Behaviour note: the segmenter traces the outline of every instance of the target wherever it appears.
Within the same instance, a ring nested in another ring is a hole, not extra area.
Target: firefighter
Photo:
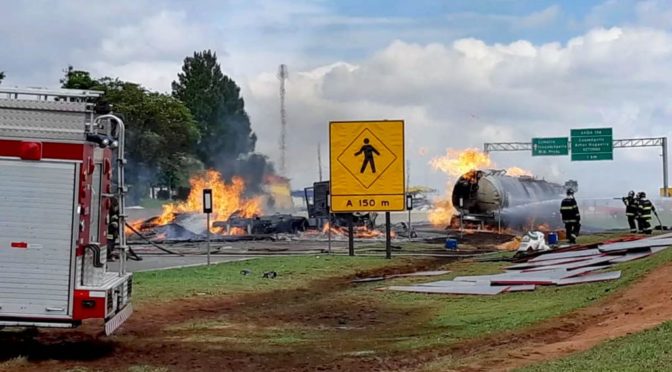
[[[647,199],[645,191],[638,194],[638,219],[639,229],[641,233],[648,234],[652,234],[652,229],[650,221],[652,218],[652,213],[656,213],[655,208],[649,199]]]
[[[574,190],[570,188],[566,191],[567,197],[562,200],[560,210],[563,222],[565,225],[566,235],[570,244],[575,244],[580,230],[580,215],[578,205],[574,197]]]
[[[622,198],[623,202],[626,207],[626,215],[631,233],[638,233],[637,220],[638,209],[637,200],[638,200],[635,196],[635,191],[629,191],[628,196]]]

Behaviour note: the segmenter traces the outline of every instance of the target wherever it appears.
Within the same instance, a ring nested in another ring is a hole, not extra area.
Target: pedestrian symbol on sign
[[[375,161],[374,157],[374,153],[379,156],[381,155],[376,149],[376,148],[371,145],[369,139],[365,137],[364,144],[359,151],[353,155],[358,156],[364,153],[364,158],[360,172],[360,173],[364,173],[368,165],[370,164],[371,172],[376,173]]]

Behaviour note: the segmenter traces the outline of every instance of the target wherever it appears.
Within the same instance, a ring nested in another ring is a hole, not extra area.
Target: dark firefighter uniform
[[[626,198],[625,196],[622,200],[626,207],[626,215],[631,233],[638,233],[637,222],[636,224],[637,219],[638,209],[639,209],[637,201],[634,192],[630,192]]]
[[[650,222],[652,218],[652,212],[655,212],[655,208],[649,199],[647,199],[645,193],[640,193],[640,197],[638,201],[638,221],[641,232],[648,234],[652,234],[652,228]]]
[[[568,241],[572,244],[576,243],[576,238],[578,237],[580,229],[580,215],[578,205],[573,196],[573,191],[568,190],[566,198],[561,201],[561,214],[563,222],[565,225],[566,234]]]

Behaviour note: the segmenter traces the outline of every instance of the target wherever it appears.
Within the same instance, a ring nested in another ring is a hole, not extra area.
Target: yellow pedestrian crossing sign
[[[401,120],[385,121],[330,122],[330,182],[331,212],[384,211],[403,211],[405,207],[405,165],[404,142],[404,122]]]

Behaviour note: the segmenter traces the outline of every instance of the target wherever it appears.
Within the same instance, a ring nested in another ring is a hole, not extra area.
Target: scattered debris
[[[598,244],[597,249],[591,248],[557,253],[545,252],[525,262],[508,267],[506,272],[492,275],[468,276],[460,276],[453,279],[406,286],[392,286],[380,289],[397,291],[427,293],[456,294],[494,295],[506,292],[529,291],[535,290],[536,285],[553,285],[562,286],[620,279],[622,271],[596,272],[617,263],[626,262],[646,257],[656,253],[672,245],[672,238],[650,238],[643,239]]]
[[[473,285],[463,285],[441,286],[426,286],[422,285],[408,286],[392,286],[385,288],[386,290],[410,292],[427,293],[456,294],[492,295],[498,294],[506,290],[509,287],[501,286],[491,286],[488,284],[478,284],[474,283]]]
[[[407,277],[431,276],[435,276],[444,275],[450,273],[450,271],[442,270],[437,271],[426,271],[410,273],[398,274],[387,275],[376,277],[372,277],[356,279],[351,281],[353,283],[363,283],[381,281],[388,279]]]
[[[252,273],[252,271],[248,269],[242,269],[240,273],[245,276],[253,274]]]
[[[268,278],[273,279],[277,277],[277,273],[274,271],[263,272],[263,278]]]

